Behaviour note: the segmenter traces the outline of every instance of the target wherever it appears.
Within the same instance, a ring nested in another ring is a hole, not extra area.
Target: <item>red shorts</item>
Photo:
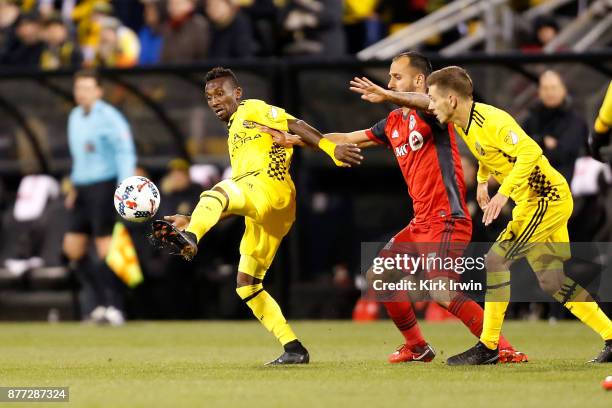
[[[445,267],[443,260],[449,258],[455,259],[462,256],[471,239],[472,231],[472,223],[470,218],[449,218],[447,219],[437,219],[426,222],[412,222],[393,237],[381,252],[379,256],[394,256],[398,254],[408,254],[414,256],[439,259],[439,262],[432,262],[426,273],[428,278],[438,277],[442,276],[458,280],[461,276],[453,270]]]

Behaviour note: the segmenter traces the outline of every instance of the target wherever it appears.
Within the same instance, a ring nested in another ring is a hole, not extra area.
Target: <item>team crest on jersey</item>
[[[505,143],[512,145],[516,145],[517,144],[519,140],[519,136],[515,133],[512,131],[510,131],[506,136],[504,139]]]
[[[254,122],[246,120],[244,120],[243,123],[243,127],[248,129],[252,129],[256,127],[256,124]]]
[[[475,142],[475,148],[478,153],[482,156],[486,155],[485,154],[485,150],[482,147],[478,142]]]
[[[277,108],[272,106],[268,114],[267,115],[268,118],[274,121],[277,120],[278,116],[279,113]]]
[[[409,124],[409,130],[411,131],[415,128],[416,124],[416,120],[414,116],[415,115],[410,115]]]
[[[424,141],[423,137],[421,133],[415,130],[409,133],[409,143],[412,150],[415,151],[419,150],[423,145],[423,141]]]
[[[394,129],[392,133],[392,139],[395,139],[399,137],[399,131],[398,133],[397,129]]]

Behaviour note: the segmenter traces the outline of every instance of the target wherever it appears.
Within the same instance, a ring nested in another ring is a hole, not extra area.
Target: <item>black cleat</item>
[[[612,340],[607,340],[605,343],[604,347],[601,351],[598,356],[593,359],[588,361],[588,363],[612,363]]]
[[[497,349],[493,350],[489,349],[483,343],[479,342],[474,346],[464,352],[448,358],[447,365],[451,366],[464,365],[479,365],[496,364],[499,359],[499,352]]]
[[[161,220],[155,220],[152,224],[152,233],[150,236],[150,240],[153,245],[160,248],[166,248],[170,249],[170,253],[174,255],[179,255],[190,262],[196,255],[198,250],[196,237],[193,233],[179,230],[169,222]]]
[[[266,366],[273,365],[301,364],[309,364],[309,354],[307,351],[298,353],[285,351],[283,354],[276,359],[269,362],[265,364]]]
[[[294,340],[284,345],[285,350],[283,354],[276,359],[265,364],[266,366],[271,365],[301,364],[309,364],[309,354],[305,347],[297,340]]]

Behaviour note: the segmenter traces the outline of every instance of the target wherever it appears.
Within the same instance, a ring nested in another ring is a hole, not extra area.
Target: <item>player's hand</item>
[[[301,138],[297,135],[287,132],[271,128],[264,125],[258,124],[258,129],[265,133],[267,133],[271,135],[274,142],[284,147],[292,147],[296,145],[301,146],[305,146],[305,144]]]
[[[484,209],[483,222],[486,226],[490,225],[499,215],[502,209],[508,201],[508,197],[498,192],[489,202]]]
[[[355,144],[337,144],[334,150],[334,155],[336,160],[342,163],[342,167],[350,167],[353,165],[360,165],[363,158],[360,153],[361,153],[361,149]]]
[[[174,214],[176,215],[168,216],[164,216],[164,220],[172,223],[174,227],[182,231],[186,229],[190,222],[191,217],[189,216],[178,214]]]
[[[484,211],[486,208],[490,200],[490,197],[488,193],[488,184],[489,183],[486,182],[482,183],[478,183],[477,187],[476,196],[477,201],[480,208]]]
[[[381,103],[387,100],[387,96],[388,92],[387,90],[375,84],[366,77],[360,78],[356,77],[350,81],[350,90],[357,93],[361,94],[361,99],[365,100],[372,103]]]

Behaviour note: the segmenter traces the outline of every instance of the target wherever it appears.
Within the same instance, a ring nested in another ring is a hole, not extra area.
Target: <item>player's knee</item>
[[[223,195],[224,199],[227,204],[226,206],[228,211],[239,209],[244,207],[246,202],[246,198],[244,194],[237,184],[231,179],[227,179],[222,181],[218,183],[213,187],[212,191],[217,193]]]
[[[503,257],[492,251],[490,251],[487,255],[485,263],[486,270],[489,272],[495,272],[503,270],[508,268],[508,261]]]
[[[262,282],[260,279],[255,278],[255,277],[248,274],[242,272],[238,272],[236,282],[236,287],[239,288],[252,285],[259,284]]]
[[[222,211],[226,210],[229,204],[229,202],[226,195],[220,191],[212,189],[214,190],[208,190],[201,193],[199,202],[198,203],[198,207],[202,206],[207,207],[212,202],[216,203],[216,204],[221,206]]]

